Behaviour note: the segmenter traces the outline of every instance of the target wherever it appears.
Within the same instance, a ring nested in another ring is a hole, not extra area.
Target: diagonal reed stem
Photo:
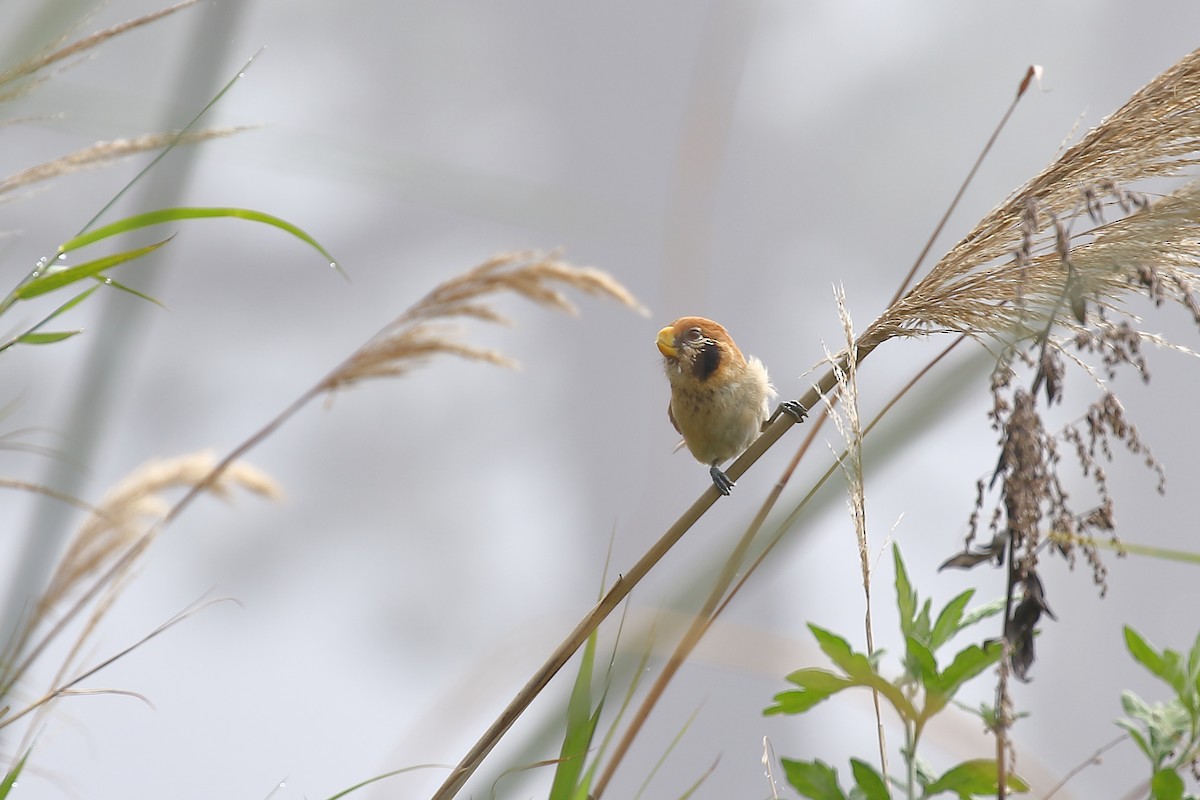
[[[701,496],[626,573],[622,575],[596,606],[582,619],[527,682],[459,763],[434,794],[432,800],[448,800],[456,794],[516,720],[586,640],[588,636],[627,596],[632,590],[716,501],[720,495],[714,486],[709,486]],[[796,423],[789,414],[781,414],[726,471],[731,480],[737,480]],[[798,401],[806,408],[814,408],[823,396],[837,385],[836,371],[832,367]],[[858,362],[871,352],[875,345],[859,344]]]

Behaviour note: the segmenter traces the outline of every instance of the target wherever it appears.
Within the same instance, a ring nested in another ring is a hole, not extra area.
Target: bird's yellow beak
[[[678,354],[675,344],[674,329],[670,327],[665,327],[657,333],[656,343],[657,347],[662,354],[669,358],[677,358]]]

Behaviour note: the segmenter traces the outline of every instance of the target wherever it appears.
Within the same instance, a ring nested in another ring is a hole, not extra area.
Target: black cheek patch
[[[706,381],[719,368],[722,356],[719,346],[714,343],[707,343],[699,349],[693,363],[694,374],[700,381]]]

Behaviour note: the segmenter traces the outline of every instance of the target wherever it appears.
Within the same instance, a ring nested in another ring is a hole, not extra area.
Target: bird
[[[771,402],[776,395],[765,367],[757,357],[745,357],[725,328],[715,321],[697,316],[684,316],[659,331],[656,342],[671,389],[668,417],[690,452],[701,463],[709,465],[712,481],[722,495],[728,496],[735,485],[720,468],[721,464],[741,454],[779,413],[786,412],[799,422],[804,419],[806,408],[794,401],[784,402],[772,415]]]

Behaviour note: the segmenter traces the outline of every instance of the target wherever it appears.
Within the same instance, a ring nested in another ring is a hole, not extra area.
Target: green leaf
[[[977,759],[963,762],[947,771],[926,787],[926,795],[930,796],[945,792],[952,792],[964,798],[974,795],[994,795],[998,793],[998,769],[995,759]],[[1029,786],[1017,776],[1010,774],[1007,781],[1009,790],[1016,792],[1028,792]]]
[[[1152,764],[1157,764],[1157,758],[1152,752],[1150,745],[1142,731],[1141,726],[1137,725],[1133,720],[1125,719],[1118,719],[1115,724],[1127,731],[1130,737]]]
[[[935,652],[953,637],[961,628],[961,621],[967,604],[974,595],[975,589],[968,589],[951,600],[939,614],[931,632],[929,643],[930,651]]]
[[[1199,634],[1189,653],[1187,668],[1189,681],[1191,685],[1191,691],[1200,691],[1200,636]]]
[[[29,748],[21,757],[8,771],[0,782],[0,800],[5,800],[15,785],[22,771],[31,752]]]
[[[1156,800],[1182,800],[1184,791],[1184,783],[1182,779],[1175,771],[1168,769],[1162,769],[1154,774],[1151,781],[1151,799]]]
[[[895,571],[895,587],[897,599],[897,605],[900,618],[901,631],[906,636],[910,635],[913,631],[916,616],[917,596],[911,584],[903,562],[899,547],[893,543],[893,547]]]
[[[1149,705],[1136,694],[1128,689],[1121,692],[1121,702],[1123,710],[1130,716],[1138,720],[1149,721],[1153,718]]]
[[[1006,602],[1004,598],[999,598],[982,605],[965,613],[959,625],[959,630],[962,630],[983,620],[998,615],[1003,612]]]
[[[61,305],[22,334],[0,345],[0,352],[20,343],[47,343],[45,342],[32,341],[26,338],[33,336],[44,326],[67,311],[79,304],[100,287],[93,286],[77,295]],[[77,330],[70,335],[81,332]]]
[[[854,682],[827,670],[813,668],[796,671],[787,676],[787,680],[801,687],[800,691],[789,691],[780,693],[775,696],[776,705],[764,709],[764,714],[797,714],[805,712],[839,691],[854,685]]]
[[[271,225],[292,235],[314,248],[329,261],[330,265],[337,267],[337,263],[333,256],[310,235],[298,227],[278,217],[249,209],[229,207],[175,207],[138,214],[92,230],[70,239],[59,247],[58,253],[65,253],[122,233],[164,223],[189,219],[208,218],[236,218]]]
[[[850,763],[857,787],[866,800],[891,800],[891,794],[883,777],[870,765],[865,762],[851,758]]]
[[[911,634],[917,637],[920,641],[927,642],[930,640],[932,626],[931,619],[931,601],[927,600],[921,605],[921,610],[913,624]]]
[[[123,284],[108,276],[102,275],[92,276],[104,285],[129,294],[140,299],[157,305],[165,309],[166,307],[162,302],[151,296]]]
[[[906,667],[914,678],[927,688],[932,683],[936,685],[938,674],[936,661],[931,651],[914,636],[910,635],[906,639]]]
[[[13,293],[17,299],[27,299],[38,296],[86,278],[92,277],[105,270],[122,263],[144,256],[166,244],[170,238],[152,244],[60,269],[53,269],[19,286]]]
[[[854,651],[847,640],[825,629],[809,623],[808,627],[816,639],[821,650],[848,676],[852,678],[861,678],[875,673],[866,655]]]
[[[59,342],[72,337],[78,334],[82,333],[82,328],[70,331],[27,333],[16,338],[15,342],[21,344],[39,345]]]
[[[984,647],[972,645],[959,652],[949,666],[937,676],[936,680],[927,683],[927,689],[931,696],[926,705],[926,715],[931,715],[942,709],[964,684],[998,662],[1002,656],[1003,648],[999,641],[992,641]],[[935,694],[940,698],[938,704],[932,701]]]
[[[838,785],[836,769],[820,761],[796,761],[784,758],[781,762],[789,783],[801,794],[813,800],[846,800],[846,796]]]
[[[1154,675],[1167,681],[1166,670],[1166,665],[1161,654],[1152,647],[1139,633],[1129,626],[1125,626],[1124,631],[1126,645],[1134,659],[1140,663]]]
[[[575,682],[567,705],[566,728],[552,785],[548,797],[552,800],[569,800],[574,794],[585,765],[586,754],[594,736],[599,717],[599,713],[593,714],[591,698],[591,689],[597,637],[594,630],[586,641]]]

